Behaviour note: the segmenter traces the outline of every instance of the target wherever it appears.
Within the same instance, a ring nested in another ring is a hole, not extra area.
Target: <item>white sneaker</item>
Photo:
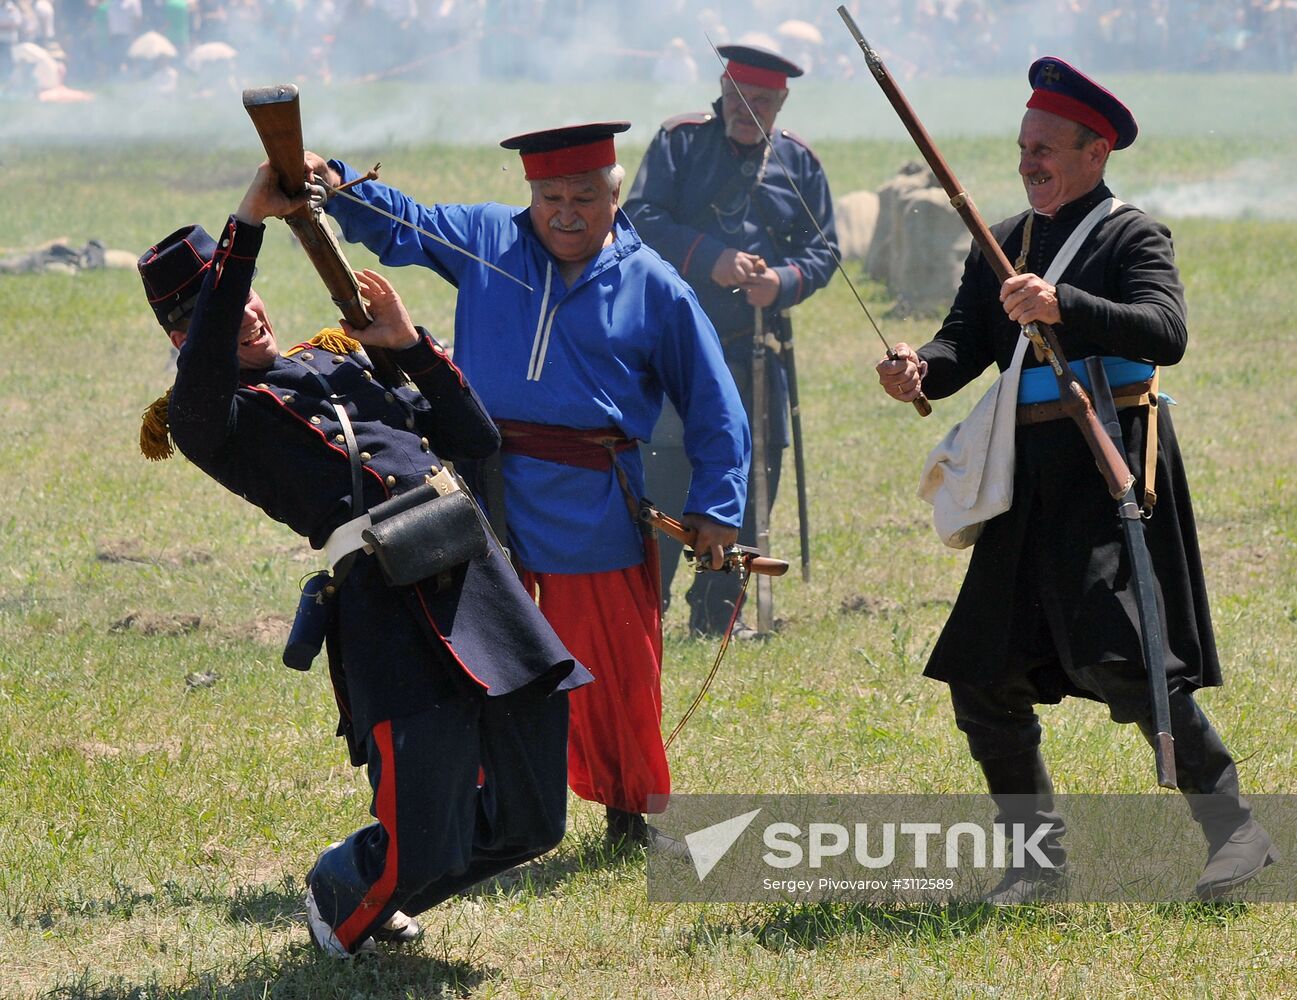
[[[676,839],[650,825],[648,826],[649,836],[648,846],[651,851],[686,861],[693,861],[688,845],[684,841]]]
[[[374,939],[369,937],[362,941],[354,952],[349,951],[343,947],[329,922],[322,917],[315,899],[312,888],[308,888],[305,896],[306,918],[308,929],[313,945],[326,956],[342,960],[350,960],[360,955],[371,955],[376,953],[377,949]]]
[[[417,941],[424,934],[424,928],[416,919],[397,909],[390,918],[373,931],[373,938],[378,941],[397,944],[407,944]]]

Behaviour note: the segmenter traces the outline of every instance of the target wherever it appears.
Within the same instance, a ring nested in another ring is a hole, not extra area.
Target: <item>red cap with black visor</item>
[[[617,162],[613,136],[630,128],[630,121],[614,121],[573,125],[518,135],[503,140],[500,144],[503,148],[519,150],[523,165],[525,178],[530,181],[581,174],[611,166]]]
[[[726,73],[735,83],[777,90],[787,89],[787,79],[802,76],[804,71],[793,62],[768,49],[757,46],[735,44],[719,46],[716,51],[727,60]]]

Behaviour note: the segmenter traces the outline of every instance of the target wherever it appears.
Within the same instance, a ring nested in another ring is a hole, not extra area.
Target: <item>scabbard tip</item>
[[[1171,789],[1177,789],[1177,777],[1174,756],[1174,738],[1169,732],[1157,732],[1154,737],[1155,755],[1159,787]]]

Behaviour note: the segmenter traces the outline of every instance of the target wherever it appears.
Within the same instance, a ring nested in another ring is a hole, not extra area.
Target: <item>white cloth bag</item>
[[[1016,412],[1021,366],[1028,340],[1025,333],[1019,337],[1012,360],[965,419],[954,425],[928,456],[920,477],[918,496],[932,505],[934,528],[945,545],[961,549],[972,545],[979,537],[985,522],[1011,508],[1013,497]],[[1043,277],[1054,286],[1093,227],[1123,204],[1111,197],[1095,207],[1067,239]]]

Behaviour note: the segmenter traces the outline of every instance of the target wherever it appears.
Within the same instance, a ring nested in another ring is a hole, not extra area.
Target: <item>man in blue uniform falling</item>
[[[373,937],[409,939],[418,929],[408,917],[555,846],[565,833],[568,691],[591,679],[554,634],[516,578],[504,553],[487,538],[442,461],[480,458],[497,450],[499,435],[459,370],[425,331],[414,326],[390,283],[371,270],[357,276],[375,321],[354,335],[367,345],[382,348],[418,389],[382,384],[356,340],[332,329],[281,355],[266,309],[251,282],[267,216],[284,214],[300,204],[283,196],[273,170],[265,163],[216,242],[198,225],[178,230],[140,257],[139,270],[155,315],[179,352],[175,386],[147,412],[140,445],[148,458],[165,458],[174,444],[209,476],[327,551],[334,572],[324,593],[329,667],[353,764],[367,764],[376,821],[322,852],[308,878],[307,917],[312,940],[326,953],[343,959],[374,948]],[[380,504],[436,485],[427,508],[450,497],[483,538],[478,553],[409,584],[391,585],[360,533]]]
[[[661,624],[656,542],[641,533],[635,510],[645,490],[637,440],[648,440],[666,395],[683,416],[685,446],[695,470],[682,506],[685,523],[697,531],[696,549],[720,567],[721,550],[735,542],[744,504],[750,443],[747,422],[713,327],[690,288],[639,236],[617,204],[624,171],[617,162],[613,137],[630,126],[626,121],[560,127],[506,139],[501,146],[519,151],[531,192],[530,206],[423,204],[378,181],[364,181],[327,203],[347,239],[363,243],[388,265],[420,264],[456,286],[455,357],[502,433],[502,490],[479,481],[494,523],[502,522],[515,561],[562,641],[598,678],[571,698],[569,785],[579,796],[606,806],[609,842],[645,841],[651,835],[643,816],[651,796],[670,793],[670,776],[661,735]],[[307,153],[305,166],[333,189],[359,176],[349,165]],[[446,245],[467,248],[495,266],[486,269]]]
[[[788,95],[787,79],[802,75],[802,69],[778,54],[756,46],[726,45],[716,50],[728,60],[721,78],[721,95],[709,113],[686,113],[666,121],[647,150],[627,199],[626,212],[646,242],[672,263],[694,290],[721,337],[727,362],[742,393],[749,420],[765,419],[768,502],[773,505],[780,477],[783,449],[788,445],[786,372],[779,352],[766,353],[766,414],[752,413],[752,371],[755,310],[762,309],[766,333],[778,333],[786,311],[828,283],[835,267],[835,234],[829,188],[818,158],[798,136],[773,124]],[[687,486],[690,467],[680,447],[678,423],[668,411],[656,429],[646,467],[650,496],[662,506],[670,507]],[[738,593],[736,578],[712,575],[695,579],[687,596],[693,633],[719,634],[728,625]],[[662,545],[663,595],[667,599],[681,548]],[[738,540],[756,545],[755,511],[749,502]]]

